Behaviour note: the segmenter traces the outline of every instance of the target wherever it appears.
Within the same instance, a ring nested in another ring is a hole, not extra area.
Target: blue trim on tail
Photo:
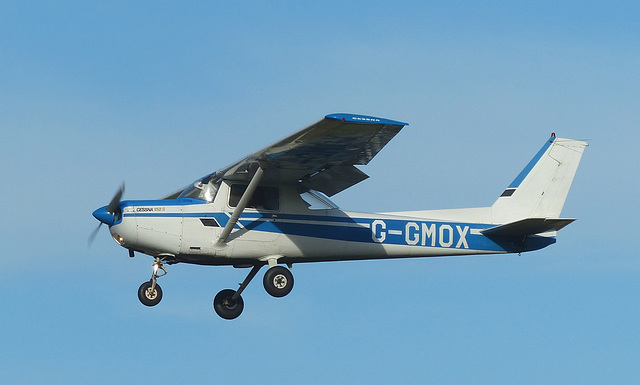
[[[555,140],[556,138],[554,134],[550,138],[540,150],[527,165],[513,181],[507,188],[517,188],[527,176],[533,168],[535,166]]]

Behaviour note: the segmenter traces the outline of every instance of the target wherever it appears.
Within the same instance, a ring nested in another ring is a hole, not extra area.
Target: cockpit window
[[[253,208],[259,210],[264,210],[277,211],[279,208],[279,192],[278,188],[272,187],[258,186],[249,201],[246,207],[249,208]],[[248,186],[239,184],[232,184],[229,199],[229,207],[236,207]]]
[[[215,174],[211,174],[201,179],[197,180],[190,186],[183,191],[178,198],[193,198],[202,200],[207,202],[212,203],[216,195],[219,188],[221,182],[220,178],[216,178]]]
[[[306,202],[310,210],[322,210],[335,209],[339,207],[334,203],[327,197],[323,194],[317,191],[313,190],[309,190],[300,193],[301,198]]]

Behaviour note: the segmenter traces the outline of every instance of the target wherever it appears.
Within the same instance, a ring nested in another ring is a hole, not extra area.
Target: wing
[[[350,114],[332,114],[315,123],[216,172],[214,176],[227,180],[249,182],[259,164],[265,169],[262,183],[285,184],[298,184],[305,189],[314,189],[331,196],[369,177],[358,169],[355,165],[365,165],[407,124],[386,119]]]

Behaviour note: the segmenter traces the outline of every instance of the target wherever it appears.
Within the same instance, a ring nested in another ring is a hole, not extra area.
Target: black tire
[[[162,297],[162,289],[156,282],[155,289],[152,293],[151,289],[152,285],[151,281],[147,281],[142,284],[139,288],[138,293],[138,297],[141,303],[149,307],[157,305],[161,301]]]
[[[224,289],[218,293],[215,297],[213,302],[213,306],[215,311],[220,317],[224,319],[231,320],[236,318],[240,316],[243,310],[244,306],[243,300],[241,296],[238,296],[236,300],[231,299],[236,292],[235,290],[229,289]]]
[[[268,294],[274,297],[283,297],[287,295],[292,291],[294,282],[293,275],[287,268],[280,266],[274,266],[267,270],[263,279],[263,285]]]

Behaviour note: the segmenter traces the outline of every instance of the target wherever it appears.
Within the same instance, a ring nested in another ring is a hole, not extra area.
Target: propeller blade
[[[94,231],[93,231],[88,240],[88,245],[91,246],[95,239],[95,238],[99,231],[103,223],[101,222]]]
[[[118,208],[120,201],[121,198],[124,192],[125,187],[123,183],[119,190],[117,192],[112,199],[107,207],[107,212],[114,214]]]

